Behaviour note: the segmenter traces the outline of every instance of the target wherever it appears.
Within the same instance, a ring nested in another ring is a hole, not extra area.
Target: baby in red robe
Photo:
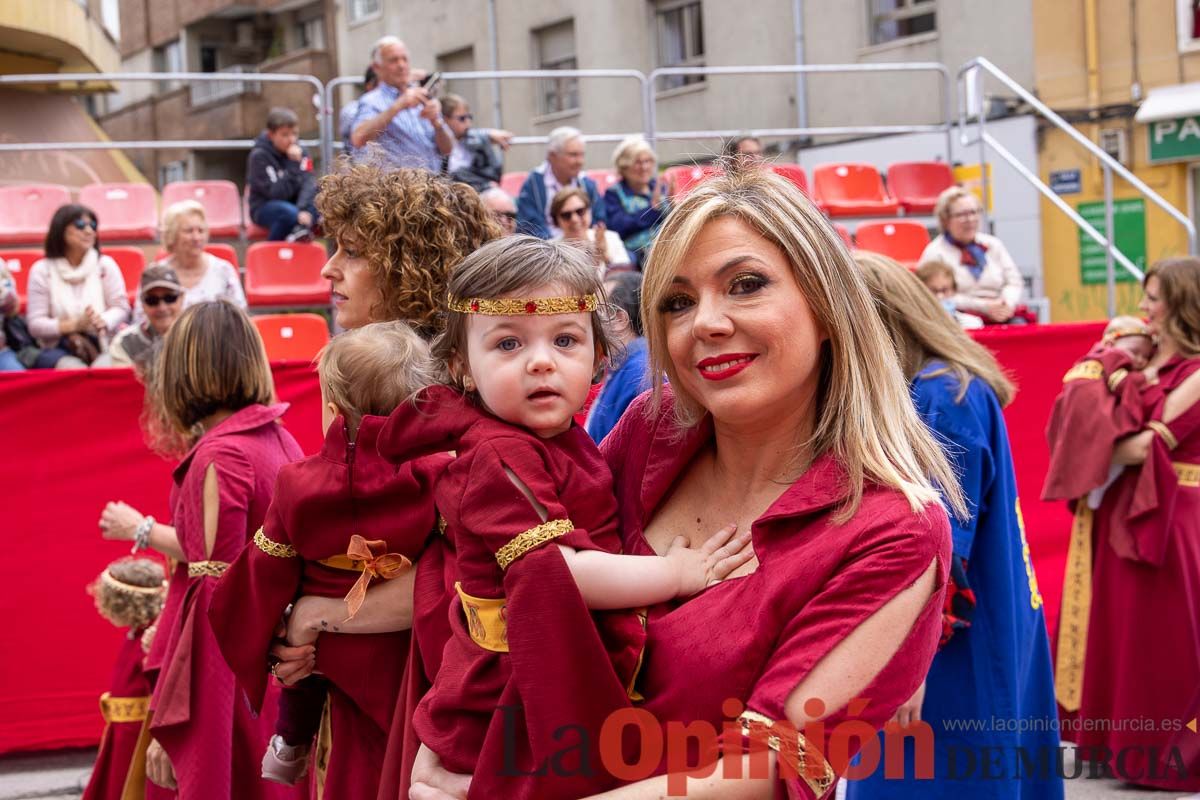
[[[282,467],[264,525],[224,574],[213,597],[210,620],[220,648],[256,710],[262,706],[267,677],[267,654],[286,606],[300,595],[346,597],[349,617],[357,610],[372,578],[392,579],[408,568],[435,529],[432,478],[449,462],[449,455],[438,454],[393,465],[379,457],[375,444],[387,414],[414,392],[436,380],[427,344],[406,324],[375,323],[338,335],[322,352],[318,366],[323,404],[322,424],[326,437],[321,453]],[[281,691],[276,728],[262,761],[262,778],[291,786],[305,774],[328,697],[331,735],[324,786],[331,796],[374,796],[369,783],[378,780],[386,738],[407,659],[408,633],[348,635],[334,627],[320,638],[317,669],[320,673]]]
[[[474,773],[469,798],[577,798],[613,785],[598,759],[599,730],[607,716],[630,702],[644,644],[644,617],[630,610],[697,593],[750,557],[740,551],[748,538],[730,526],[699,550],[690,550],[680,538],[663,557],[621,555],[612,476],[592,439],[573,421],[611,350],[599,301],[600,279],[585,254],[567,244],[511,236],[485,245],[463,261],[451,279],[447,328],[432,346],[453,387],[434,387],[396,410],[380,440],[382,454],[414,446],[409,432],[419,419],[430,447],[454,447],[458,455],[438,481],[434,495],[457,555],[449,634],[432,687],[418,705],[412,723],[420,739],[452,771]]]

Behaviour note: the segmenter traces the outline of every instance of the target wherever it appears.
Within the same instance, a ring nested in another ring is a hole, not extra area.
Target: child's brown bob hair
[[[363,415],[385,416],[422,389],[439,381],[428,344],[407,323],[395,321],[374,323],[339,334],[324,347],[318,356],[318,369],[323,401],[333,403],[345,418],[350,435],[354,436]]]
[[[163,606],[166,590],[164,568],[154,559],[127,557],[111,562],[86,589],[93,598],[98,612],[115,626],[126,627],[136,630],[147,626],[157,618]]]
[[[602,305],[603,287],[595,265],[589,262],[587,254],[572,245],[524,235],[518,235],[488,242],[465,259],[450,278],[449,297],[464,299],[496,299],[537,287],[554,284],[562,287],[565,292],[577,296],[596,294],[598,307],[590,313],[596,352],[596,369],[600,369],[602,360],[615,356],[615,339],[608,327]],[[455,367],[455,361],[466,362],[468,314],[451,310],[447,314],[445,329],[433,342],[432,352],[439,365],[442,382],[462,389],[460,370]]]

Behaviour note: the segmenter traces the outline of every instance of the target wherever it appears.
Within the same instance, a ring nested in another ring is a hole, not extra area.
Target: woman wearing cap
[[[144,317],[140,323],[128,327],[119,333],[111,343],[108,354],[96,362],[98,366],[134,367],[141,371],[145,370],[156,351],[156,346],[183,309],[184,289],[175,271],[167,265],[155,264],[144,271],[141,277],[138,301]]]
[[[209,233],[204,208],[195,200],[184,200],[169,206],[163,214],[163,242],[169,255],[158,263],[171,267],[184,291],[182,309],[201,302],[226,299],[243,310],[248,307],[236,266],[205,251],[209,241]],[[134,307],[134,322],[139,323],[145,321],[147,314],[142,307],[140,300]]]

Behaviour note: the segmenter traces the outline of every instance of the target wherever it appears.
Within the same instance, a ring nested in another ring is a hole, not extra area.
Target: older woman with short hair
[[[184,200],[171,205],[163,212],[162,227],[162,242],[169,255],[156,263],[172,267],[184,289],[184,308],[202,302],[217,300],[227,300],[245,311],[247,304],[237,268],[232,264],[205,251],[209,241],[209,231],[203,206],[195,200]],[[134,311],[134,320],[138,324],[146,319],[139,295]]]
[[[669,211],[671,188],[667,182],[656,177],[657,158],[649,143],[639,134],[624,139],[613,152],[613,162],[622,179],[606,191],[604,199],[608,227],[620,236],[632,259],[633,265],[640,269],[656,232]]]
[[[926,246],[919,261],[940,260],[949,264],[954,270],[958,292],[954,299],[956,309],[979,315],[987,324],[1023,323],[1029,320],[1023,315],[1014,316],[1024,295],[1024,283],[1020,270],[999,238],[980,232],[982,204],[974,194],[961,186],[953,186],[941,192],[934,209],[943,232]]]

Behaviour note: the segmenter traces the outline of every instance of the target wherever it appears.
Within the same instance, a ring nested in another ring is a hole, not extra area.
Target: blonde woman
[[[635,267],[640,269],[645,259],[650,244],[670,208],[668,197],[673,193],[667,181],[656,178],[657,158],[649,143],[640,135],[634,135],[623,140],[613,152],[613,163],[622,179],[606,191],[604,201],[608,228],[621,237]]]
[[[692,598],[651,608],[645,661],[637,683],[646,710],[660,725],[685,722],[719,732],[732,718],[774,750],[770,777],[749,769],[738,750],[706,763],[701,777],[666,776],[663,764],[645,764],[652,776],[605,794],[606,798],[655,798],[686,793],[688,798],[776,798],[785,780],[790,796],[819,797],[830,792],[850,753],[834,754],[828,744],[840,723],[853,718],[876,730],[917,690],[936,650],[950,557],[949,526],[935,484],[958,514],[966,514],[956,479],[939,447],[914,411],[904,377],[860,274],[832,228],[794,186],[770,172],[733,166],[728,174],[710,179],[690,193],[670,215],[646,266],[642,306],[655,389],[632,406],[601,446],[615,479],[625,553],[662,554],[681,533],[695,548],[729,521],[750,532],[755,557],[723,583]],[[462,787],[423,753],[415,765],[412,798],[439,798]],[[808,734],[821,736],[800,774],[778,770],[780,763],[795,768]],[[781,736],[761,736],[768,725]]]
[[[995,773],[1005,775],[1006,781],[963,780],[917,781],[911,753],[903,778],[884,777],[881,770],[848,785],[849,799],[905,798],[1012,797],[1060,800],[1064,788],[1058,772],[1023,769],[1017,754],[1055,754],[1060,740],[1049,721],[1057,718],[1049,646],[1043,609],[1022,526],[1013,462],[1001,407],[1011,403],[1016,391],[991,354],[962,331],[917,276],[886,256],[860,251],[855,254],[895,348],[919,415],[947,446],[970,510],[969,517],[951,519],[953,558],[942,640],[925,684],[898,712],[898,721],[923,720],[933,727],[934,775],[950,775],[953,752],[962,742],[960,725],[981,721],[970,733],[971,748],[989,748]],[[991,719],[1006,719],[1006,726],[990,726]]]
[[[162,241],[169,255],[157,263],[173,267],[184,289],[184,308],[201,302],[225,300],[245,310],[247,303],[236,266],[205,251],[209,241],[209,231],[203,206],[195,200],[184,200],[169,206],[162,216]],[[134,321],[139,324],[146,319],[140,296],[134,308]]]

